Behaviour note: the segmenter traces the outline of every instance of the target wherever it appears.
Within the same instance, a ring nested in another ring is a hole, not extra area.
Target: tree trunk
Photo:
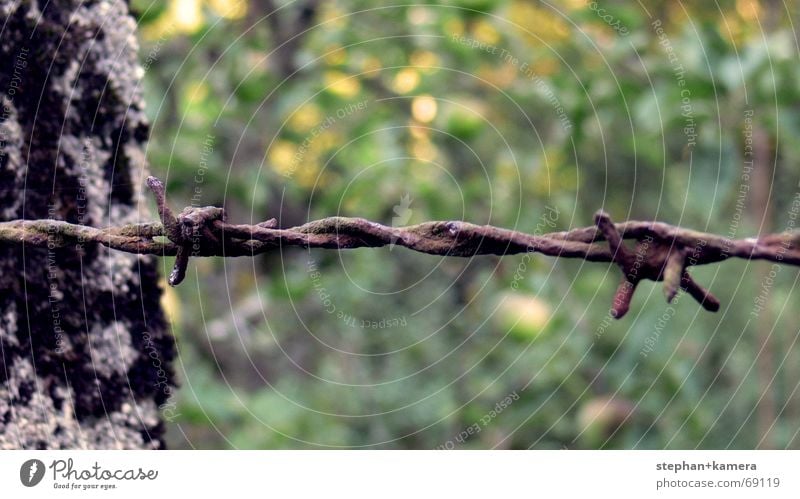
[[[155,258],[120,253],[90,244],[55,250],[0,245],[0,448],[163,448],[163,425],[158,412],[172,395],[174,345],[159,305],[158,277]],[[149,132],[138,84],[143,73],[136,59],[135,24],[122,0],[0,0],[0,220],[52,218],[95,226],[114,225],[149,218],[143,200],[144,144]]]

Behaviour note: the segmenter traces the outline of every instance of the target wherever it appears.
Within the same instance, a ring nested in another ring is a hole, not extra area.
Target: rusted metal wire
[[[311,248],[345,249],[397,245],[419,252],[435,255],[465,257],[488,254],[509,255],[534,252],[553,257],[577,258],[595,262],[613,262],[621,268],[623,277],[611,307],[612,314],[619,319],[627,312],[637,284],[644,279],[663,281],[667,301],[672,301],[679,289],[685,290],[707,310],[716,311],[721,304],[712,294],[694,281],[687,271],[687,267],[718,262],[731,258],[759,259],[800,266],[800,233],[789,232],[748,239],[732,239],[657,222],[630,221],[614,224],[606,213],[601,211],[596,214],[594,226],[540,235],[534,235],[486,225],[480,226],[461,221],[434,221],[406,227],[391,227],[359,218],[329,217],[290,228],[278,228],[275,219],[252,225],[231,224],[226,221],[224,210],[218,207],[188,207],[176,216],[167,205],[163,183],[155,177],[148,177],[147,183],[155,198],[161,222],[140,223],[114,227],[98,228],[47,219],[0,222],[0,244],[23,244],[36,247],[65,248],[81,244],[99,244],[124,252],[177,257],[168,281],[173,287],[183,281],[190,257],[223,256],[251,256],[277,248],[292,246]],[[633,250],[625,245],[624,239],[636,240]]]

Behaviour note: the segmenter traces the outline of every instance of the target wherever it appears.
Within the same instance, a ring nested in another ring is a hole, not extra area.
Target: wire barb
[[[167,281],[172,286],[176,286],[184,280],[188,265],[190,256],[198,256],[201,239],[214,246],[220,245],[220,238],[210,229],[214,222],[225,220],[224,209],[217,207],[187,207],[176,217],[170,209],[166,199],[166,191],[162,182],[154,176],[149,176],[146,181],[154,196],[159,214],[166,233],[167,238],[177,246],[175,263]],[[263,224],[276,224],[275,218]]]
[[[646,236],[637,242],[636,251],[632,252],[624,245],[622,236],[608,214],[601,210],[595,214],[595,223],[609,245],[613,260],[622,269],[623,279],[617,290],[611,310],[612,315],[618,319],[623,317],[629,309],[633,293],[641,280],[663,281],[664,293],[668,303],[672,302],[680,289],[684,289],[708,311],[718,311],[720,302],[709,292],[696,283],[686,270],[688,263],[688,251],[686,246],[676,238],[663,235],[656,237],[652,234]],[[705,240],[701,238],[694,247],[705,246]]]
[[[667,257],[662,275],[664,283],[664,292],[668,303],[671,303],[675,297],[681,285],[681,280],[689,275],[685,272],[686,258],[686,253],[683,248],[675,248]]]
[[[185,278],[190,258],[216,256],[224,257],[251,256],[289,246],[332,249],[375,248],[393,245],[428,254],[455,257],[471,257],[479,255],[509,255],[534,252],[557,258],[577,258],[592,262],[612,262],[622,270],[623,276],[613,300],[611,314],[620,319],[629,311],[633,295],[640,280],[664,281],[664,291],[667,301],[671,302],[682,288],[708,311],[717,311],[721,304],[710,292],[695,282],[687,270],[689,266],[716,263],[732,258],[769,260],[777,263],[800,266],[800,234],[792,232],[766,235],[758,239],[735,240],[657,222],[630,221],[614,224],[607,212],[596,212],[593,226],[545,234],[531,234],[485,225],[477,225],[462,221],[434,221],[406,227],[391,227],[360,218],[331,217],[309,222],[297,227],[279,228],[276,220],[272,219],[252,225],[227,223],[223,209],[218,207],[187,207],[177,217],[168,206],[164,184],[155,177],[147,177],[147,184],[154,196],[161,223],[150,222],[103,228],[80,225],[57,220],[14,220],[0,223],[0,244],[18,244],[39,248],[70,248],[91,243],[130,253],[177,257],[167,282],[175,287]],[[632,249],[625,245],[626,238],[636,241]]]
[[[177,244],[181,237],[181,234],[178,222],[167,203],[166,198],[166,190],[164,185],[161,180],[153,176],[148,176],[146,182],[152,193],[156,202],[158,213],[168,238]]]

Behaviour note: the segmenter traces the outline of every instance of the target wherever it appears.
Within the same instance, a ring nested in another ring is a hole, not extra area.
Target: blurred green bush
[[[132,0],[139,19],[146,94],[154,129],[148,152],[153,171],[167,181],[172,204],[225,205],[231,220],[249,222],[278,217],[283,227],[337,214],[402,225],[437,219],[460,219],[532,232],[586,226],[601,206],[618,219],[656,219],[736,237],[791,228],[793,198],[797,195],[800,122],[798,44],[790,21],[797,16],[765,1],[723,1],[708,5],[653,1],[646,8],[630,2],[448,0],[427,5],[334,1]],[[770,265],[734,261],[693,271],[724,301],[720,314],[705,313],[690,299],[667,305],[658,286],[644,284],[625,320],[613,322],[607,312],[619,272],[610,266],[536,257],[446,259],[387,248],[341,252],[288,249],[256,258],[196,261],[186,283],[163,299],[179,342],[181,387],[169,429],[173,447],[218,448],[374,447],[397,448],[708,448],[797,447],[800,416],[798,322],[791,306],[798,271],[784,266],[768,283]],[[755,298],[767,287],[768,305],[759,312]],[[557,212],[553,226],[541,225],[543,214]]]

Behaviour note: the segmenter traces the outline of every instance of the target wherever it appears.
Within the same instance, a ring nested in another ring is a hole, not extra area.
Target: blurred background
[[[358,216],[397,226],[450,218],[538,233],[591,225],[592,213],[602,207],[616,219],[658,220],[736,238],[793,229],[798,215],[800,147],[798,12],[779,1],[676,2],[453,0],[407,6],[378,1],[256,0],[131,0],[138,21],[146,98],[153,127],[148,153],[152,172],[166,180],[172,205],[224,205],[232,222],[251,223],[277,217],[284,228],[331,215]],[[288,249],[251,258],[193,260],[187,282],[163,295],[178,347],[180,388],[163,408],[172,448],[800,448],[800,322],[795,311],[798,268],[737,260],[692,270],[723,302],[720,313],[707,313],[683,294],[669,306],[657,284],[643,282],[627,317],[614,322],[607,311],[621,274],[609,265],[534,256],[443,258],[390,247],[347,251]]]

